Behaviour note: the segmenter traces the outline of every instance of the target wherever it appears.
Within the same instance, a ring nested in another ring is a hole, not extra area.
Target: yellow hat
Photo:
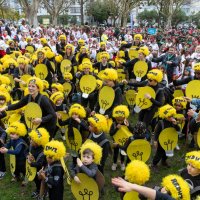
[[[55,57],[55,53],[53,51],[49,50],[47,50],[46,53],[46,57],[49,59],[51,59]]]
[[[139,39],[141,42],[142,40],[143,39],[141,34],[135,34],[134,36],[134,40]]]
[[[103,73],[102,77],[105,81],[105,79],[108,80],[116,81],[118,79],[118,75],[116,70],[114,69],[106,68]]]
[[[185,160],[187,164],[192,164],[195,168],[200,169],[200,151],[193,151],[188,153],[187,153],[185,157]]]
[[[7,44],[10,45],[12,43],[16,43],[14,41],[10,39],[10,40],[7,41]]]
[[[0,89],[0,96],[3,96],[5,99],[6,103],[9,102],[10,102],[11,98],[10,94],[6,91],[1,91],[1,87]]]
[[[51,86],[51,88],[54,88],[58,91],[63,92],[64,90],[64,88],[62,84],[58,83],[53,83]]]
[[[108,129],[107,125],[107,121],[106,117],[100,114],[97,114],[93,115],[94,116],[88,118],[88,122],[92,124],[93,126],[97,128],[98,131],[105,131],[105,133]]]
[[[25,56],[21,56],[17,58],[17,63],[19,64],[23,64],[27,65],[29,62],[28,58],[24,57]]]
[[[91,140],[87,139],[89,140],[85,140],[87,141],[83,144],[82,145],[80,149],[81,159],[82,161],[83,156],[83,152],[87,149],[88,149],[93,152],[94,156],[94,163],[98,164],[99,165],[101,161],[102,155],[102,148],[96,143]]]
[[[10,93],[12,89],[10,85],[6,84],[1,84],[0,87],[0,91],[5,92],[6,92]],[[1,77],[1,76],[0,75],[0,77]],[[10,95],[10,94],[9,93],[9,95]]]
[[[100,47],[104,45],[106,45],[106,43],[104,42],[100,42]]]
[[[53,140],[49,142],[45,145],[44,151],[44,155],[46,155],[48,157],[52,157],[52,158],[54,161],[59,160],[64,157],[66,153],[66,149],[63,143],[56,140]]]
[[[120,58],[124,58],[125,56],[125,52],[121,50],[119,52],[118,50],[117,56]]]
[[[3,65],[5,68],[9,68],[10,65],[15,65],[13,66],[17,67],[17,62],[12,58],[10,58],[6,60],[3,64]]]
[[[44,80],[42,80],[43,84],[43,88],[44,90],[49,88],[49,85],[48,81]]]
[[[143,161],[137,160],[132,160],[127,166],[125,170],[125,179],[132,183],[140,185],[143,185],[149,180],[150,176],[150,170],[147,164],[146,165]]]
[[[103,83],[101,80],[97,79],[96,81],[97,85],[97,89],[100,89],[102,87]]]
[[[63,59],[63,56],[59,54],[60,55],[55,56],[55,60],[57,63],[61,63]]]
[[[69,112],[69,114],[70,118],[73,114],[74,113],[78,114],[81,118],[85,118],[86,117],[86,113],[85,109],[82,105],[75,103],[77,104],[74,104],[70,107]]]
[[[142,53],[146,56],[148,56],[150,52],[149,51],[148,47],[144,46],[142,47],[140,47],[139,51],[138,49],[138,53]]]
[[[109,63],[112,65],[113,69],[116,65],[115,61],[111,61],[113,60],[109,61]]]
[[[59,40],[65,40],[66,42],[66,36],[62,34],[62,35],[59,36]]]
[[[72,74],[69,72],[65,72],[63,76],[65,80],[67,79],[72,80],[73,78]]]
[[[40,42],[43,44],[47,44],[47,39],[45,38],[40,38]]]
[[[157,69],[152,69],[154,70],[149,71],[147,75],[147,78],[150,79],[157,81],[158,83],[162,81],[163,77],[163,74],[161,70]]]
[[[101,52],[100,57],[100,59],[105,58],[107,58],[107,61],[110,57],[110,56],[108,52],[104,51],[105,52]]]
[[[190,189],[188,183],[181,177],[177,175],[169,175],[165,177],[164,177],[162,182],[162,186],[165,187],[166,191],[167,191],[172,195],[170,196],[176,200],[190,200]]]
[[[30,138],[36,143],[37,143],[37,145],[41,146],[45,146],[49,141],[50,136],[49,135],[48,131],[44,128],[39,128],[35,130],[32,130],[29,134]]]
[[[79,45],[85,45],[85,41],[83,39],[79,39],[78,42]]]
[[[200,62],[196,63],[194,65],[194,70],[196,71],[200,71]]]
[[[68,44],[65,46],[65,51],[68,47],[69,48],[73,51],[71,52],[74,52],[74,48],[75,49],[73,45],[72,44]]]
[[[124,105],[118,105],[120,106],[116,106],[113,110],[113,114],[111,115],[115,118],[120,117],[128,118],[130,113],[128,107]]]
[[[27,37],[26,40],[26,42],[32,41],[32,38],[31,37]]]
[[[40,48],[39,49],[38,48],[36,52],[37,56],[39,52],[40,54],[40,52],[44,54],[45,57],[46,55],[46,50],[45,52],[44,48]]]
[[[39,89],[40,92],[42,92],[44,87],[43,85],[43,81],[39,78],[35,77],[33,77],[28,80],[28,84],[32,83],[36,84]]]
[[[159,110],[159,117],[165,119],[172,116],[176,115],[176,109],[171,106],[172,105],[166,104],[168,105],[162,106]]]
[[[82,50],[85,49],[87,54],[88,52],[88,50],[86,46],[81,46],[80,51],[80,52],[84,51]]]
[[[7,76],[1,75],[0,76],[0,86],[2,84],[9,85],[10,84],[10,80]]]
[[[50,98],[53,103],[56,104],[56,102],[60,99],[64,99],[64,94],[61,92],[56,92],[52,94]]]
[[[3,63],[9,59],[11,58],[11,56],[6,54],[3,58],[0,59],[1,63]]]
[[[121,45],[124,45],[128,43],[125,41],[121,41]]]
[[[172,102],[172,103],[174,107],[176,103],[181,104],[181,105],[183,108],[184,109],[185,109],[187,105],[187,101],[182,97],[177,97],[173,99]]]
[[[27,134],[26,126],[22,123],[15,121],[17,122],[14,122],[9,126],[8,127],[6,130],[7,133],[9,134],[14,133],[18,135],[23,137],[24,136]]]
[[[89,61],[90,62],[86,61],[83,61],[81,65],[81,69],[82,71],[87,68],[91,69],[90,70],[91,73],[93,69],[92,63]]]

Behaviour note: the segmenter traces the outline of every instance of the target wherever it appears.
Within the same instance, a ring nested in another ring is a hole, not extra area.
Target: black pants
[[[18,178],[20,177],[20,173],[22,173],[25,177],[26,171],[25,167],[26,165],[26,160],[20,160],[16,159],[16,168],[14,173],[17,179]]]
[[[2,172],[6,172],[6,170],[5,159],[4,154],[0,153],[0,171]]]
[[[121,163],[124,163],[125,157],[126,156],[121,155],[120,151],[119,153],[119,149],[120,148],[116,147],[114,149],[113,159],[113,163],[117,163],[117,159],[119,154],[120,154],[120,159]]]
[[[164,162],[168,159],[167,158],[165,151],[161,146],[159,142],[158,141],[158,145],[156,153],[153,159],[153,165],[157,165],[158,164],[161,159],[163,163]]]
[[[38,178],[37,173],[34,180],[36,187],[36,191],[39,193],[40,192],[41,180]]]

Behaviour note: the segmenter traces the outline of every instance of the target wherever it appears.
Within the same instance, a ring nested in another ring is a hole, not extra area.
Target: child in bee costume
[[[176,114],[176,110],[171,106],[169,105],[165,105],[159,109],[159,117],[162,118],[157,124],[154,131],[155,136],[154,137],[154,145],[156,148],[156,153],[153,159],[153,161],[152,168],[156,168],[158,163],[162,158],[162,165],[168,167],[170,167],[167,162],[166,163],[167,157],[165,151],[161,146],[159,141],[158,141],[160,133],[166,128],[172,127],[176,129],[178,132],[180,129],[178,125],[177,126],[177,121],[175,120],[174,115]]]
[[[44,146],[49,142],[49,133],[43,128],[39,128],[35,130],[33,130],[29,133],[30,141],[29,153],[27,155],[27,160],[31,167],[33,167],[37,168],[37,172],[42,169],[42,167],[46,165],[46,161],[43,150],[44,150]],[[41,184],[41,180],[39,179],[37,175],[36,175],[34,180],[36,187],[36,191],[33,192],[31,196],[33,198],[34,198],[38,197],[40,189]]]
[[[194,151],[187,153],[185,157],[185,162],[186,160],[187,167],[181,171],[181,175],[184,180],[189,184],[190,190],[191,199],[193,200],[194,199],[196,200],[197,196],[200,195],[200,151]]]
[[[39,171],[39,177],[47,184],[49,195],[49,200],[63,200],[64,184],[63,179],[64,171],[60,161],[61,157],[62,159],[66,154],[66,149],[63,143],[55,140],[52,140],[45,145],[44,151],[44,155],[46,156],[48,166],[44,171],[43,169]]]
[[[111,136],[114,136],[119,129],[120,129],[122,125],[127,126],[131,133],[132,131],[133,133],[133,128],[129,123],[128,118],[130,113],[127,106],[123,105],[118,105],[120,106],[116,106],[113,111],[113,122],[111,126],[110,133]],[[115,171],[117,167],[117,159],[119,154],[120,148],[119,150],[119,145],[115,144],[118,145],[114,147],[113,161],[112,170]],[[120,162],[121,160],[121,170],[124,171],[125,169],[125,165],[124,163],[125,157],[124,155],[120,155],[121,157]]]

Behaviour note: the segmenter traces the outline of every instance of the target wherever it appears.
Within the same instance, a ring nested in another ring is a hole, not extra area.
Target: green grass
[[[12,183],[10,182],[11,178],[11,175],[9,171],[8,156],[6,156],[7,169],[7,173],[4,179],[0,180],[0,200],[31,200],[30,196],[33,190],[35,189],[34,182],[29,183],[26,187],[21,187],[20,183]],[[189,151],[185,147],[184,141],[179,141],[181,149],[180,151],[175,151],[175,153],[174,157],[168,159],[169,163],[172,167],[168,169],[164,168],[160,166],[158,171],[155,173],[156,172],[151,172],[151,177],[148,183],[146,184],[151,187],[152,187],[156,185],[160,185],[162,178],[163,177],[169,174],[176,173],[178,173],[178,170],[186,166],[185,163],[184,158],[185,152]],[[111,184],[111,178],[114,177],[119,176],[123,176],[123,174],[120,170],[119,167],[116,172],[112,172],[111,169],[112,161],[112,157],[110,156],[107,160],[105,168],[105,179],[106,177],[105,193],[103,197],[100,199],[109,200],[120,200],[119,193],[117,193]],[[64,199],[70,200],[74,199],[70,189],[70,186],[66,183],[67,181],[65,180],[65,188]],[[151,158],[148,162],[147,164],[151,163],[152,157],[154,153],[154,149],[152,147],[152,153]],[[137,120],[133,119],[134,123]]]

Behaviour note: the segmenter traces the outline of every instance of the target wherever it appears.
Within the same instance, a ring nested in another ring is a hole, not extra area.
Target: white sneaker
[[[177,149],[175,150],[180,150],[180,148],[178,144],[177,144],[175,148]]]
[[[115,163],[113,163],[111,169],[113,170],[111,171],[116,171],[117,167],[117,164]]]
[[[6,174],[6,172],[1,172],[0,175],[0,180],[3,179]]]
[[[121,165],[121,171],[125,171],[125,164],[123,162]]]
[[[66,139],[66,137],[64,136],[62,136],[62,140],[65,141]]]

